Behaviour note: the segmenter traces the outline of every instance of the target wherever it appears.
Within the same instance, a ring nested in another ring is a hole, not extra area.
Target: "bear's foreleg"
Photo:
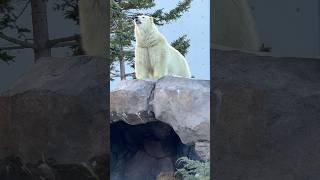
[[[143,64],[138,62],[139,63],[135,63],[135,75],[137,79],[140,79],[149,78],[149,71]]]
[[[150,64],[148,50],[146,48],[136,47],[135,52],[135,75],[137,79],[149,78],[150,72],[150,68],[151,70]]]
[[[170,58],[170,52],[167,44],[161,44],[158,46],[156,46],[149,48],[149,56],[152,72],[151,71],[151,76],[154,78],[158,78],[168,75],[168,64],[167,64]]]
[[[160,63],[161,62],[159,62],[155,64],[153,71],[153,73],[152,77],[154,78],[158,78],[162,77],[166,75],[168,75],[168,71],[166,66],[165,65]]]

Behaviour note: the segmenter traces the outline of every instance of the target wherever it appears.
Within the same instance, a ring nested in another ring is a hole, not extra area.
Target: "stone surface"
[[[155,115],[155,118],[172,126],[184,144],[192,144],[199,141],[210,141],[210,81],[204,80],[199,80],[171,77],[169,76],[164,78],[159,79],[155,86],[154,93],[154,97],[152,101],[152,109]]]
[[[61,164],[46,158],[45,162],[41,161],[37,163],[26,163],[21,157],[17,156],[9,156],[3,159],[0,159],[0,179],[3,180],[103,180],[108,179],[107,173],[106,168],[107,170],[108,159],[106,155],[102,155],[91,159],[87,162],[82,162],[81,164],[75,163],[77,164]]]
[[[114,122],[123,121],[132,125],[142,124],[158,120],[171,126],[178,135],[184,144],[193,145],[197,142],[206,142],[209,146],[210,138],[210,84],[208,80],[199,80],[175,77],[171,76],[166,76],[156,81],[135,80],[125,81],[121,82],[119,87],[110,93],[110,103],[111,121]],[[201,154],[206,153],[208,154],[201,157],[209,157],[209,152],[200,152]]]
[[[9,154],[13,151],[13,147],[10,131],[9,111],[9,98],[7,97],[0,97],[0,158],[5,157],[11,155]]]
[[[209,101],[210,95],[210,88],[209,81],[182,78],[168,76],[155,80],[138,80],[122,81],[117,89],[113,90],[110,94],[111,129],[110,133],[111,139],[111,180],[128,180],[155,179],[161,172],[175,172],[175,161],[180,157],[186,156],[193,159],[202,160],[209,160],[210,156],[210,105]]]
[[[195,145],[195,151],[197,152],[201,159],[211,160],[210,159],[210,142],[204,141],[206,142],[196,142]]]
[[[148,122],[154,120],[153,116],[150,111],[150,107],[149,103],[154,87],[155,83],[154,81],[134,80],[129,80],[127,81],[121,81],[118,87],[111,92],[110,99],[110,111],[112,114],[111,122],[123,121],[129,124],[134,125]]]
[[[108,147],[108,139],[107,135],[108,123],[106,119],[107,101],[106,97],[107,89],[105,86],[106,68],[105,60],[86,56],[77,56],[79,57],[61,58],[45,58],[41,59],[3,94],[2,98],[8,99],[7,107],[10,107],[5,111],[8,115],[6,119],[3,112],[0,112],[0,129],[4,122],[10,122],[9,134],[13,136],[8,145],[13,146],[13,152],[22,156],[24,161],[29,162],[37,162],[44,158],[51,158],[61,163],[74,163],[85,162],[91,158],[98,155],[107,153]],[[0,104],[4,102],[0,98]]]
[[[229,51],[213,50],[214,60],[212,64],[214,67],[212,105],[214,110],[212,135],[213,135],[212,147],[213,179],[244,180],[295,180],[306,179],[315,180],[320,178],[320,130],[320,59],[288,58],[279,58],[249,54],[236,51]]]

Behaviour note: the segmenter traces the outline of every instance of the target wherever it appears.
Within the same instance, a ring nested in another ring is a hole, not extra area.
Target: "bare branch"
[[[25,4],[23,8],[20,13],[16,16],[15,20],[18,20],[25,11],[28,6],[29,5],[31,1],[29,0],[28,0]]]
[[[22,46],[26,48],[34,48],[34,44],[26,42],[27,41],[23,41],[9,36],[4,34],[5,33],[0,32],[0,38],[1,38],[9,42]]]
[[[74,42],[70,41],[72,42],[60,42],[56,44],[53,46],[52,47],[52,48],[56,48],[70,46],[79,45],[79,42],[72,41]]]
[[[0,51],[3,50],[14,50],[21,49],[25,49],[28,47],[20,46],[10,46],[8,47],[0,47]]]
[[[54,39],[49,41],[49,46],[52,47],[57,47],[55,46],[59,43],[71,41],[76,41],[80,40],[80,35],[78,34],[74,35],[71,36],[65,37]]]
[[[128,76],[134,76],[135,75],[134,71],[133,73],[130,73],[123,75],[127,77]],[[121,77],[120,76],[119,74],[111,73],[113,77],[113,78],[117,77]]]

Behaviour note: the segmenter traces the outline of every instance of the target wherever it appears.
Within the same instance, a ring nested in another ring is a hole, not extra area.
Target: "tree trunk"
[[[33,30],[34,46],[35,44],[34,53],[34,57],[36,62],[38,58],[43,57],[47,57],[51,56],[51,50],[49,47],[49,36],[47,18],[47,0],[31,0],[32,18]]]
[[[124,52],[124,51],[122,43],[122,36],[120,39],[120,52],[119,56],[120,70],[120,78],[121,80],[125,80],[126,79],[125,72],[125,65],[124,54],[123,56]],[[119,26],[119,28],[122,32],[123,30],[123,22],[121,22]],[[121,3],[121,0],[118,2]]]
[[[125,63],[123,53],[123,49],[122,45],[120,45],[121,47],[119,58],[120,58],[120,78],[121,80],[125,80],[126,79],[125,72]]]

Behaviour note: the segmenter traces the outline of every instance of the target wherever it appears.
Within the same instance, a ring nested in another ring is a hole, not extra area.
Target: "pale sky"
[[[320,39],[319,34],[320,16],[319,12],[320,4],[320,0],[269,0],[265,1],[257,0],[248,0],[250,4],[254,9],[252,12],[256,20],[257,31],[262,41],[268,46],[272,46],[272,55],[279,56],[304,57],[319,57],[320,51],[320,44],[319,46]]]

